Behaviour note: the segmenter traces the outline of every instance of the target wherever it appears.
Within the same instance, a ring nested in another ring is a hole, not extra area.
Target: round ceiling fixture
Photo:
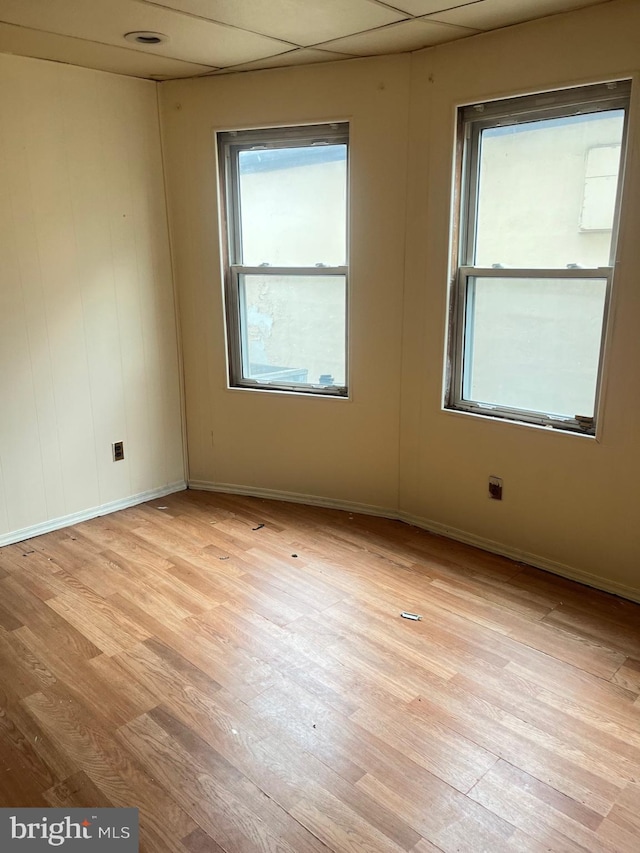
[[[160,33],[149,31],[136,31],[125,34],[124,38],[128,41],[143,45],[152,46],[163,43],[168,41],[168,36]]]

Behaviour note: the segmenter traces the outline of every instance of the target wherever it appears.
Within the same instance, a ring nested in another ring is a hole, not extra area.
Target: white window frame
[[[447,366],[445,381],[445,408],[569,431],[595,435],[600,402],[605,344],[616,250],[628,122],[631,85],[630,79],[519,97],[488,103],[465,106],[458,109],[456,183],[454,218],[453,271],[451,288]],[[625,114],[609,264],[603,267],[525,268],[484,268],[475,266],[478,191],[480,180],[479,152],[482,131],[489,128],[622,108]],[[467,322],[474,279],[488,277],[512,279],[596,279],[607,282],[593,417],[568,417],[470,400],[465,381],[466,354],[470,351]]]
[[[307,266],[251,266],[242,264],[242,245],[239,170],[238,163],[240,151],[340,144],[347,145],[347,206],[345,226],[345,241],[348,254],[349,170],[349,122],[218,132],[217,137],[223,219],[222,229],[226,326],[227,336],[229,387],[269,391],[278,391],[336,397],[347,397],[349,369],[348,351],[349,317],[349,263],[341,266],[321,265]],[[277,276],[316,276],[345,278],[345,385],[327,385],[269,380],[263,381],[243,376],[243,364],[249,357],[244,350],[242,328],[245,321],[241,297],[241,282],[244,275]]]

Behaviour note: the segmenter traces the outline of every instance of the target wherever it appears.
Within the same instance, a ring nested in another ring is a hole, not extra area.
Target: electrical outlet
[[[488,483],[488,492],[489,498],[496,500],[502,500],[503,488],[503,482],[501,478],[490,475]]]
[[[115,462],[124,460],[124,443],[121,441],[112,444],[113,461]]]

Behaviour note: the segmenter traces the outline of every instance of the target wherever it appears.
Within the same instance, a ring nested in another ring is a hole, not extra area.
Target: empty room
[[[0,849],[185,853],[638,853],[640,835],[640,2],[627,0],[0,0]]]

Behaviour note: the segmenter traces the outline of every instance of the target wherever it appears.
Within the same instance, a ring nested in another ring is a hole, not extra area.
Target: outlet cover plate
[[[490,499],[497,500],[502,500],[503,488],[503,482],[501,478],[490,475],[488,483],[488,495]]]

